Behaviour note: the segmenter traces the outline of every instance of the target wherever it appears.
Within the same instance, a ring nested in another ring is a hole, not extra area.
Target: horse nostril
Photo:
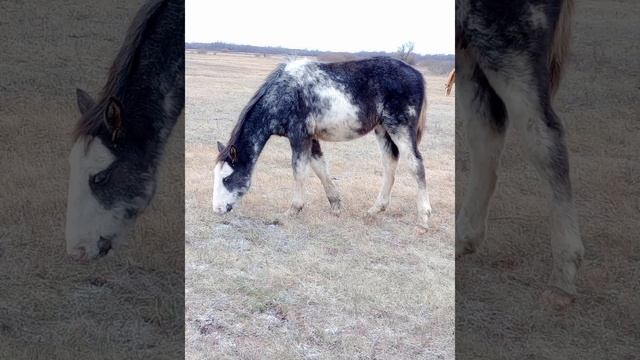
[[[233,206],[231,204],[227,204],[226,207],[226,211],[228,212],[232,210]]]
[[[112,247],[111,239],[105,238],[101,236],[98,242],[99,256],[104,256],[109,252]]]

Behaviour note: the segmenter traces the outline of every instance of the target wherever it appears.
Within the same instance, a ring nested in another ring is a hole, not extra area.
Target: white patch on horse
[[[301,59],[298,59],[290,62],[285,66],[284,70],[292,76],[297,78],[301,78],[307,70],[307,66],[310,62],[310,60],[305,58]]]
[[[415,117],[417,113],[415,107],[413,106],[408,106],[406,111],[407,115],[411,117]]]
[[[547,27],[547,19],[545,11],[544,5],[535,5],[531,4],[529,8],[530,17],[529,18],[530,21],[535,27],[543,29]]]
[[[215,167],[214,170],[213,201],[213,210],[217,213],[226,213],[228,204],[233,205],[237,200],[238,196],[227,189],[223,183],[223,179],[231,175],[234,171],[232,167],[226,162],[218,162]]]
[[[321,85],[314,90],[323,104],[330,105],[319,114],[312,119],[313,133],[320,139],[330,141],[343,141],[352,139],[361,136],[358,131],[361,126],[358,116],[359,109],[351,101],[348,95],[333,84]]]
[[[97,244],[100,237],[118,233],[117,223],[113,219],[111,212],[104,207],[93,194],[90,185],[90,177],[109,167],[116,158],[99,138],[93,138],[88,144],[86,138],[79,138],[74,145],[69,156],[70,174],[65,231],[67,253],[76,258],[93,257],[97,255],[99,251]]]

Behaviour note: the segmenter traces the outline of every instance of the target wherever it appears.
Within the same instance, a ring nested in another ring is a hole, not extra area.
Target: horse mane
[[[103,122],[103,115],[110,98],[113,97],[121,101],[125,96],[126,83],[135,65],[141,45],[146,37],[147,31],[155,16],[161,7],[168,0],[151,0],[143,4],[136,14],[127,31],[127,33],[122,45],[109,71],[107,81],[101,92],[97,105],[82,115],[73,132],[73,140],[75,141],[80,137],[86,135],[95,135]]]
[[[220,161],[225,159],[228,157],[231,145],[235,144],[239,137],[243,126],[246,120],[255,106],[262,98],[270,88],[278,77],[282,74],[286,64],[279,64],[267,77],[261,86],[252,97],[240,113],[238,120],[232,131],[227,145],[223,151],[218,153],[217,160]]]

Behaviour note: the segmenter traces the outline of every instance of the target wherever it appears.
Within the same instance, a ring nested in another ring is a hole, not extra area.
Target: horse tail
[[[455,82],[455,68],[452,70],[451,70],[448,76],[447,81],[445,85],[446,91],[446,95],[449,96],[452,90],[453,86]]]
[[[416,132],[417,143],[420,143],[426,124],[427,110],[427,99],[426,86],[425,84],[423,95],[423,101],[422,101],[419,113],[418,122]]]
[[[553,37],[551,51],[549,56],[550,84],[551,94],[554,95],[558,89],[561,78],[568,53],[571,34],[571,21],[573,14],[574,0],[561,0],[557,23],[556,21]]]

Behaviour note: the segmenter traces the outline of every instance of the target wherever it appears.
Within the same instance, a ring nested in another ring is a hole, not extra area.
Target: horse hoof
[[[556,287],[551,286],[543,292],[542,297],[543,303],[546,310],[553,311],[564,311],[575,302],[575,296],[572,295]]]
[[[302,207],[293,206],[293,205],[285,212],[285,216],[288,217],[294,217],[298,215],[299,215],[302,210],[303,207],[301,206]]]
[[[455,258],[458,259],[465,255],[473,254],[476,250],[476,247],[470,242],[460,241],[456,241],[455,244]]]
[[[372,206],[367,212],[368,215],[373,216],[378,214],[386,210],[386,206],[375,204],[377,205]]]
[[[418,215],[418,221],[416,227],[416,231],[419,233],[426,233],[428,230],[430,226],[429,225],[429,215],[422,213]],[[421,232],[417,230],[422,228]]]
[[[423,235],[427,233],[429,229],[428,226],[424,225],[416,225],[415,230],[416,234],[419,235]]]

